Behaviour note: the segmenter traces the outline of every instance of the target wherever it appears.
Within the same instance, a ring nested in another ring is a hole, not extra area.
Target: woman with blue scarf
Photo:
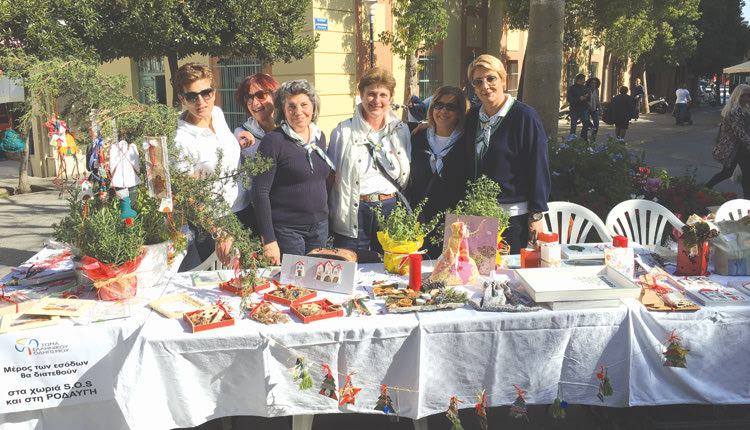
[[[253,179],[252,198],[257,217],[259,232],[264,245],[264,254],[275,265],[280,264],[282,254],[304,255],[313,249],[325,246],[328,233],[327,181],[334,171],[333,164],[326,154],[326,142],[324,134],[315,124],[320,112],[320,100],[312,85],[305,80],[296,80],[283,83],[276,92],[274,102],[274,117],[278,127],[264,136],[257,151],[260,156],[270,158],[274,165],[268,170]]]
[[[449,86],[443,86],[434,93],[427,115],[429,127],[418,131],[411,139],[412,146],[411,155],[411,179],[409,200],[414,207],[427,197],[427,201],[422,212],[424,221],[428,221],[438,213],[456,205],[460,198],[464,183],[456,176],[466,169],[466,163],[458,159],[464,154],[461,149],[465,116],[468,109],[466,96],[460,88]],[[427,253],[433,258],[437,258],[442,250],[442,246],[430,246]],[[437,232],[441,237],[444,232]]]

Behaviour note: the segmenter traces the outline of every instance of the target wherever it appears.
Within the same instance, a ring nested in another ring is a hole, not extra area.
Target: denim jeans
[[[324,220],[313,224],[295,225],[273,225],[274,230],[281,255],[287,254],[294,255],[305,255],[312,250],[316,248],[325,247],[328,234],[328,221]]]
[[[599,111],[589,112],[589,119],[588,124],[591,128],[592,140],[595,141],[597,136],[600,121],[599,118]],[[585,131],[581,133],[585,137],[587,136]]]
[[[675,106],[677,118],[677,124],[681,124],[684,120],[687,112],[687,104],[685,103],[676,103]]]
[[[370,250],[382,253],[383,250],[377,238],[377,234],[379,227],[373,208],[377,208],[382,203],[381,211],[386,219],[389,216],[391,211],[395,208],[397,200],[396,196],[389,199],[376,202],[369,202],[359,201],[357,228],[358,232],[358,236],[354,238],[334,233],[334,246],[341,248]]]
[[[508,226],[502,235],[503,240],[510,246],[510,254],[519,254],[521,249],[527,247],[529,232],[528,225],[529,213],[510,217]]]
[[[571,110],[570,115],[571,123],[570,134],[575,136],[576,132],[577,124],[580,122],[582,125],[582,136],[584,136],[590,126],[588,118],[588,114],[587,110],[577,111]]]

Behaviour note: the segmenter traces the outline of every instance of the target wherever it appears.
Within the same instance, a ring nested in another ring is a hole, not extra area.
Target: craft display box
[[[303,296],[297,298],[293,300],[290,300],[272,295],[268,291],[264,295],[264,299],[270,301],[292,307],[311,299],[317,297],[317,291],[311,291],[310,294]],[[293,285],[286,285],[284,288],[290,289],[296,287]]]
[[[314,321],[336,317],[340,317],[344,315],[344,309],[341,307],[334,311],[327,311],[328,308],[334,304],[327,299],[324,299],[306,303],[303,304],[317,304],[321,306],[325,313],[319,315],[305,316],[300,313],[297,308],[299,304],[290,306],[292,313],[304,323],[307,324]]]
[[[187,322],[190,328],[192,333],[224,327],[231,326],[235,324],[235,320],[231,316],[226,310],[223,305],[219,304],[219,308],[224,314],[221,321],[197,326],[190,320],[189,316],[203,311],[204,310],[199,310],[188,312],[183,315],[183,319]]]
[[[608,300],[630,298],[638,298],[642,289],[630,279],[610,266],[598,265],[597,266],[529,269],[515,269],[516,277],[534,301],[538,303],[543,302],[575,301]]]
[[[238,288],[232,285],[232,280],[219,284],[220,289],[229,292],[233,293],[241,297],[243,296],[243,292],[241,288]],[[256,285],[255,292],[257,293],[279,285],[278,282],[272,280],[263,282],[257,286]]]

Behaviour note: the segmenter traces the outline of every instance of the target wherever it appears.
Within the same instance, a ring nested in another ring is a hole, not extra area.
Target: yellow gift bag
[[[384,265],[386,270],[390,273],[403,275],[408,274],[408,255],[419,250],[423,242],[423,236],[421,236],[415,241],[393,241],[386,232],[381,231],[376,234],[379,241],[384,250]]]

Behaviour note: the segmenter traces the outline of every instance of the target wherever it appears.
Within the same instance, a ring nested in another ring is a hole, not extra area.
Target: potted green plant
[[[413,209],[410,213],[401,202],[397,202],[396,206],[386,218],[382,213],[379,206],[373,209],[381,230],[377,233],[378,239],[385,252],[384,259],[385,268],[389,273],[408,274],[407,256],[411,253],[418,251],[422,244],[425,236],[436,227],[438,216],[425,223],[419,223],[419,217],[426,202],[426,198]]]
[[[498,220],[498,251],[502,242],[502,234],[508,226],[509,219],[509,215],[498,203],[497,198],[501,193],[501,187],[495,182],[484,175],[474,181],[467,184],[468,187],[466,197],[458,203],[454,209],[445,212],[460,215],[465,215],[495,218]],[[430,239],[434,245],[443,244],[444,238],[441,232],[445,231],[445,227],[442,222],[436,231],[439,234],[433,234]],[[500,256],[499,251],[496,257],[499,264]]]

